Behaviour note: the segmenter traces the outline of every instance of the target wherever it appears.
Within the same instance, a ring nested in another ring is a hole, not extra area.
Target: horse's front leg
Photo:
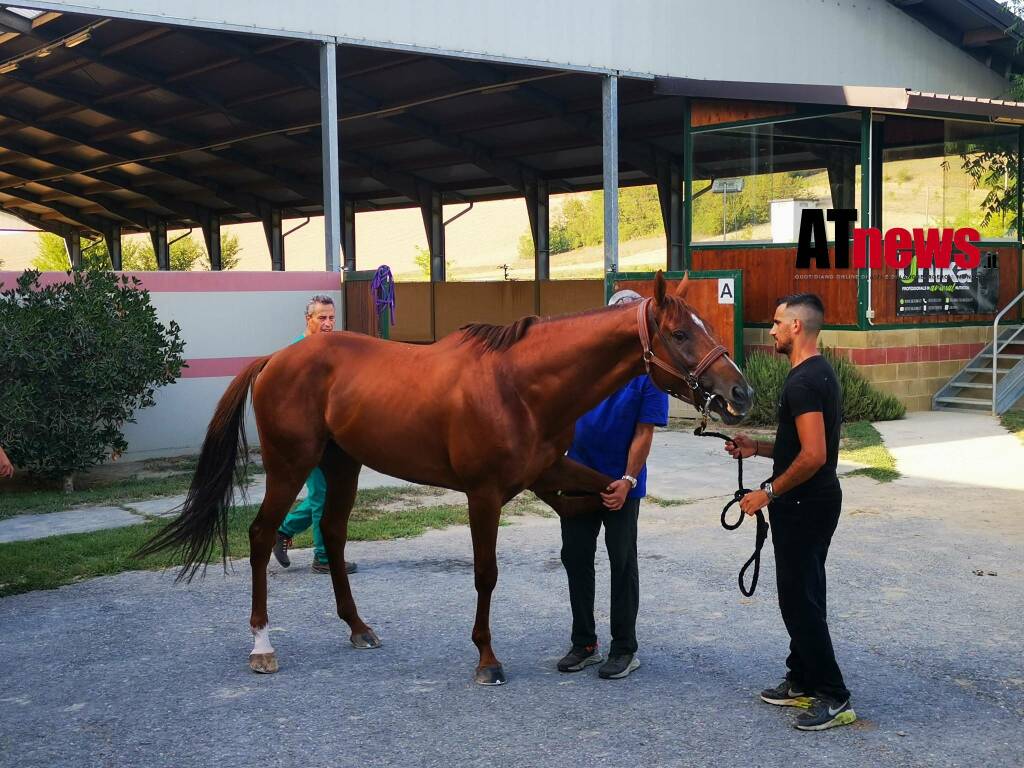
[[[479,651],[479,661],[475,674],[475,683],[482,685],[500,685],[506,682],[504,671],[493,651],[489,623],[490,602],[497,578],[496,548],[498,527],[503,497],[499,491],[467,493],[470,525],[473,546],[475,587],[478,595],[477,608],[472,638]]]
[[[550,506],[561,516],[572,516],[589,512],[600,511],[604,509],[600,494],[614,479],[570,459],[563,455],[537,477],[530,488],[540,499]]]

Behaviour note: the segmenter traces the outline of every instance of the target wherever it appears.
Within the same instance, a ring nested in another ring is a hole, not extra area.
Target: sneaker
[[[596,644],[584,647],[573,647],[568,654],[561,659],[557,664],[557,669],[561,672],[575,672],[580,671],[588,666],[599,663],[604,660],[598,649]]]
[[[609,656],[608,660],[599,669],[598,675],[603,679],[619,679],[627,677],[630,673],[639,668],[640,664],[638,657],[633,654],[625,654],[621,655]]]
[[[811,706],[813,698],[798,686],[793,684],[785,678],[779,685],[761,691],[760,698],[767,703],[779,706],[789,706],[807,709]]]
[[[292,539],[278,532],[273,550],[274,557],[282,567],[287,568],[290,566],[291,562],[288,554],[288,550],[292,544]]]
[[[794,724],[794,728],[805,731],[820,731],[839,726],[852,724],[857,718],[856,714],[850,705],[849,698],[844,702],[838,702],[827,697],[816,697],[808,712],[798,715]]]
[[[319,573],[325,573],[329,574],[331,572],[329,562],[315,557],[311,567],[314,572]],[[347,574],[355,573],[358,569],[357,563],[345,561],[345,570]]]

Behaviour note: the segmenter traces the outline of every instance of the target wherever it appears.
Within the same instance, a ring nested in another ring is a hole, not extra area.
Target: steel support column
[[[881,230],[883,225],[883,208],[882,203],[883,187],[884,134],[885,124],[883,120],[873,120],[871,132],[870,179],[871,179],[870,226]]]
[[[167,233],[167,224],[165,220],[161,219],[154,219],[149,226],[149,230],[157,265],[157,269],[163,271],[168,271],[171,269],[170,262],[170,254]]]
[[[430,257],[430,282],[446,282],[445,243],[445,232],[443,218],[443,194],[436,190],[432,190],[421,200],[421,210],[428,242]]]
[[[550,280],[549,197],[549,186],[547,180],[537,180],[533,189],[527,191],[526,200],[534,246],[535,264],[535,280]]]
[[[122,246],[121,241],[122,229],[120,223],[111,223],[107,230],[103,233],[111,263],[111,268],[115,271],[122,271]]]
[[[668,271],[682,271],[684,263],[684,226],[683,169],[680,163],[669,163],[659,167],[658,190],[662,216],[666,237],[666,267]]]
[[[78,269],[82,267],[81,235],[79,229],[72,229],[64,238],[65,243],[72,269]]]
[[[342,237],[344,261],[344,271],[356,271],[356,231],[355,202],[347,199],[343,201],[343,218]]]
[[[341,230],[342,226],[338,113],[337,44],[323,43],[320,49],[320,84],[323,197],[325,236],[325,270],[337,272],[341,270]],[[338,307],[337,313],[340,318],[345,318],[344,307]],[[351,260],[354,266],[354,251],[351,259],[346,255],[346,261]]]
[[[285,247],[283,234],[281,209],[276,207],[267,207],[263,213],[263,224],[266,238],[271,258],[272,271],[285,271]]]
[[[619,229],[618,184],[618,76],[609,75],[604,78],[602,85],[602,112],[604,216],[604,270],[606,274],[618,268],[618,233]]]
[[[220,216],[212,212],[208,212],[201,215],[201,224],[204,240],[210,263],[211,271],[219,271],[223,269],[221,245],[221,223]]]

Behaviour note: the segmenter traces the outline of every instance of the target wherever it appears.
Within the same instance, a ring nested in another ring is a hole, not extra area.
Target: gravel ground
[[[486,690],[471,683],[477,653],[469,638],[475,601],[468,529],[454,528],[403,541],[355,543],[349,553],[361,569],[352,579],[361,612],[385,642],[377,651],[354,651],[334,611],[329,579],[309,572],[310,552],[296,552],[292,569],[271,568],[271,619],[281,672],[258,677],[248,670],[248,563],[240,560],[226,578],[217,572],[189,586],[174,586],[172,573],[135,572],[0,600],[0,765],[7,766],[487,766],[844,766],[1007,766],[1024,765],[1024,611],[1022,493],[907,479],[883,486],[860,476],[844,481],[847,502],[830,558],[830,617],[836,649],[861,720],[852,726],[816,735],[791,729],[794,712],[759,703],[755,693],[782,673],[787,641],[776,603],[773,557],[766,549],[757,596],[745,600],[736,589],[736,572],[753,545],[752,524],[730,534],[718,526],[722,497],[675,507],[643,505],[641,530],[640,669],[625,681],[600,681],[594,668],[572,676],[556,673],[554,663],[568,647],[569,614],[555,518],[514,517],[499,538],[500,577],[492,609],[494,644],[510,678],[507,687]],[[607,644],[607,568],[598,566],[598,603],[602,643]],[[666,434],[659,441],[685,441],[689,436]]]

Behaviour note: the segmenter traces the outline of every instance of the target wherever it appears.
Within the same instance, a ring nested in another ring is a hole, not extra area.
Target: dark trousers
[[[779,604],[784,622],[791,638],[787,678],[810,695],[825,696],[842,702],[850,697],[836,660],[826,618],[826,579],[825,564],[831,540],[839,519],[842,501],[841,493],[827,499],[795,502],[782,499],[770,504],[770,523],[775,556]]]
[[[639,602],[639,581],[637,555],[637,529],[640,499],[628,499],[620,510],[561,518],[562,540],[561,558],[567,573],[573,621],[571,639],[573,647],[584,647],[597,644],[594,614],[596,541],[603,523],[605,530],[605,543],[610,563],[610,619],[612,640],[609,655],[635,654],[637,647],[635,628]]]

